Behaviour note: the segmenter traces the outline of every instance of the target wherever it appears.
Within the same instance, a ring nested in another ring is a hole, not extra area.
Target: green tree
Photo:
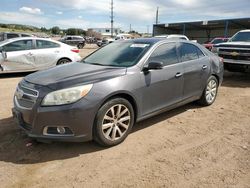
[[[60,28],[57,26],[51,28],[51,33],[56,35],[60,34]]]

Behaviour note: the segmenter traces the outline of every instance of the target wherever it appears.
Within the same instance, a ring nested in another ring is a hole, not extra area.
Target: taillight
[[[81,51],[78,49],[71,49],[72,52],[79,53]]]

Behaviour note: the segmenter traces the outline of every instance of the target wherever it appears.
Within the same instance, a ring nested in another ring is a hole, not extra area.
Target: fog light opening
[[[60,126],[61,127],[57,127],[57,132],[60,134],[65,134],[66,132],[65,128]]]

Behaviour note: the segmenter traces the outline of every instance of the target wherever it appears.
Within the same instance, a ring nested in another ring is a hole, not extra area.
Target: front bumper
[[[25,132],[29,137],[39,140],[59,141],[76,142],[81,142],[88,141],[92,140],[92,129],[94,122],[95,116],[97,109],[94,104],[89,101],[85,99],[81,99],[81,100],[73,104],[69,105],[58,106],[48,107],[41,107],[39,104],[39,100],[36,104],[32,109],[27,109],[20,107],[14,99],[14,107],[12,110],[13,116],[16,120],[18,124]],[[69,135],[59,134],[44,134],[45,127],[65,127],[69,128],[73,133]]]

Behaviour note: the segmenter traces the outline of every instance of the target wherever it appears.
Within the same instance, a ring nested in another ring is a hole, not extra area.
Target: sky
[[[155,20],[156,9],[159,7],[159,23],[168,23],[188,21],[202,21],[206,20],[238,18],[250,17],[250,0],[166,0],[145,0],[141,1],[137,0],[114,0],[114,26],[120,28],[124,31],[129,31],[131,25],[133,30],[146,33],[149,27],[150,32]],[[64,29],[73,27],[86,29],[91,28],[110,27],[110,0],[1,0],[0,4],[0,23],[10,23],[30,25],[49,28],[56,26]]]

